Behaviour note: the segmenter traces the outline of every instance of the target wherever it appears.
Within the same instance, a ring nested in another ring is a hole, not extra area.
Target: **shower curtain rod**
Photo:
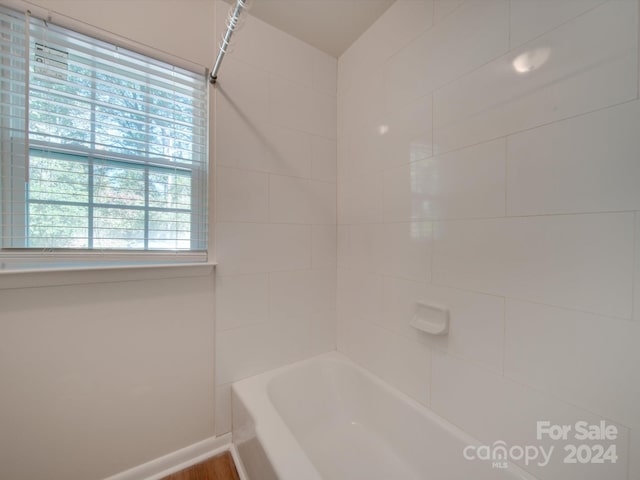
[[[238,28],[240,21],[240,17],[244,9],[246,9],[248,0],[237,0],[234,10],[229,16],[227,22],[227,29],[226,33],[222,39],[219,52],[209,77],[210,84],[215,84],[217,80],[217,76],[219,69],[228,47],[229,47],[233,32]]]

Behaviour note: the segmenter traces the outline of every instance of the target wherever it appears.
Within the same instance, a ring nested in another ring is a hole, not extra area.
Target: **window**
[[[0,233],[1,261],[19,257],[77,258],[82,262],[99,254],[100,261],[137,253],[136,259],[164,259],[169,252],[172,258],[205,260],[207,244],[207,85],[205,72],[195,73],[6,9],[0,9],[0,158],[1,190],[0,203],[2,218]]]

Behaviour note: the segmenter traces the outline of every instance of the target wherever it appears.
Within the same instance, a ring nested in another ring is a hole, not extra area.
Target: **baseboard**
[[[236,447],[235,444],[231,443],[229,450],[232,456],[240,480],[250,480],[247,474],[243,464]]]
[[[221,436],[209,438],[163,456],[125,471],[109,477],[103,480],[158,480],[166,476],[181,470],[220,453],[231,450],[233,455],[231,440],[231,432]]]

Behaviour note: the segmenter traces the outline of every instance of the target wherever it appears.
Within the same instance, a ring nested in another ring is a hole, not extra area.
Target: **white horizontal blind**
[[[115,252],[138,251],[205,252],[207,244],[207,87],[205,75],[188,71],[51,24],[7,10],[0,10],[0,53],[2,113],[0,128],[2,143],[2,249],[22,249],[57,253],[71,251]]]

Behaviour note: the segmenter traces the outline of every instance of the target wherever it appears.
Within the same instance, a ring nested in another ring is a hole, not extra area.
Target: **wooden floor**
[[[222,454],[163,478],[162,480],[240,480],[232,457],[228,451]]]

